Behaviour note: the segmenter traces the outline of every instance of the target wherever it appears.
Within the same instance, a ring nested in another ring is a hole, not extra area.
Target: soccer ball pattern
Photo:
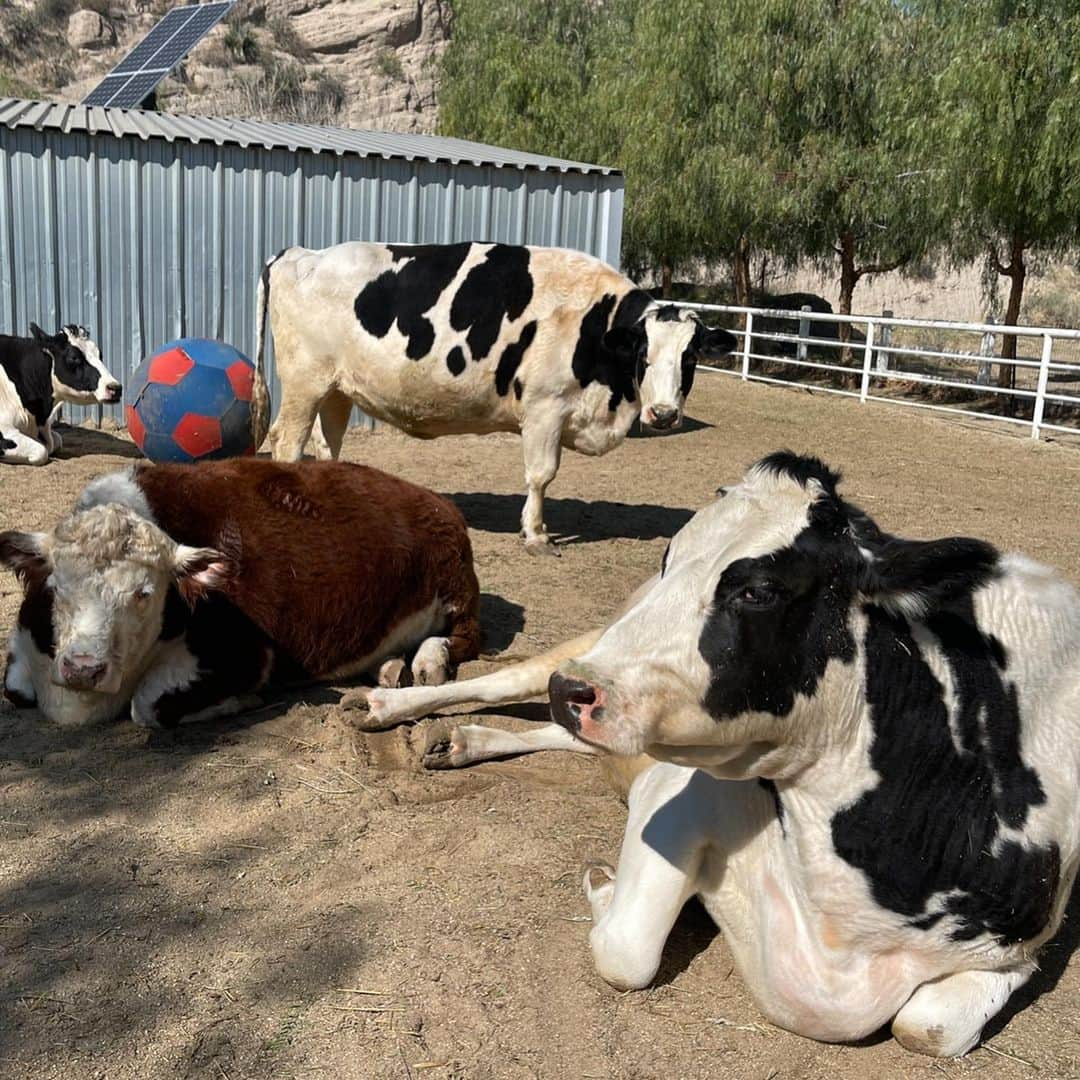
[[[219,459],[254,453],[251,425],[251,403],[254,369],[252,362],[229,344],[200,338],[184,338],[165,345],[142,364],[132,378],[126,416],[128,430],[139,449],[154,462],[190,462],[207,459]]]

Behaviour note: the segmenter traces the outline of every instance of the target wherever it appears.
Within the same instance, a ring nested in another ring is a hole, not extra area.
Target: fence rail
[[[676,306],[692,309],[735,324],[741,347],[722,365],[703,365],[706,369],[769,384],[798,384],[868,402],[883,402],[1029,427],[1032,439],[1054,432],[1080,435],[1080,330],[897,318],[889,310],[877,315],[842,315],[826,312],[678,302]],[[1000,356],[1006,335],[1016,338],[1016,358]],[[841,327],[848,327],[848,340],[841,340]]]

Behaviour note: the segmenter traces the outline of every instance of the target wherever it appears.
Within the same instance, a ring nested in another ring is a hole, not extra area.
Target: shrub
[[[387,49],[380,52],[376,57],[375,64],[376,70],[388,78],[402,80],[406,77],[400,58],[394,50]]]
[[[225,49],[235,62],[248,64],[257,62],[260,55],[260,47],[252,27],[246,23],[229,23],[223,41]]]
[[[285,16],[278,16],[273,18],[268,22],[267,27],[277,48],[281,51],[298,59],[308,59],[312,51],[302,36],[296,29],[289,18]]]

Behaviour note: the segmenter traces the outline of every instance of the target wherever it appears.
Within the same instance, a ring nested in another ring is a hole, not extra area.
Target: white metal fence
[[[1029,427],[1033,439],[1050,432],[1080,434],[1080,330],[977,324],[894,318],[888,310],[880,316],[842,315],[803,308],[799,311],[690,303],[678,303],[734,327],[742,346],[732,357],[709,369],[764,383],[810,385],[822,391],[858,398],[861,403],[877,401]],[[1016,335],[1016,359],[1004,359],[1000,356],[1005,335]],[[1013,370],[1008,385],[1000,385],[1002,368]],[[849,326],[850,341],[840,340],[840,326]]]

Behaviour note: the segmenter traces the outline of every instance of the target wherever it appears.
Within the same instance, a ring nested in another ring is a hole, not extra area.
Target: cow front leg
[[[582,655],[595,644],[603,632],[601,628],[575,638],[542,655],[476,678],[437,686],[423,686],[398,689],[378,689],[358,688],[343,695],[341,705],[344,710],[357,710],[353,723],[362,730],[377,731],[422,718],[442,708],[472,703],[494,706],[527,700],[544,694],[551,674],[563,661]]]
[[[39,466],[46,464],[49,459],[49,451],[45,444],[13,428],[0,428],[0,463],[13,464],[25,464]]]
[[[594,925],[589,938],[597,971],[605,981],[620,989],[639,989],[648,985],[656,975],[668,936],[685,902],[698,891],[698,876],[709,835],[711,799],[696,787],[719,783],[691,770],[659,763],[641,773],[630,789],[627,824],[616,872],[601,864],[586,871],[584,886],[592,911]]]
[[[531,554],[558,554],[546,530],[543,519],[543,501],[546,490],[558,471],[561,455],[561,417],[544,417],[532,423],[527,419],[522,429],[522,435],[527,493],[521,521],[527,551]]]
[[[131,716],[134,723],[143,727],[173,729],[182,721],[197,721],[235,714],[259,702],[253,693],[266,682],[272,663],[272,651],[266,643],[235,641],[228,655],[198,658],[190,649],[186,640],[182,638],[164,645],[154,663],[144,676],[132,697]]]
[[[964,1054],[975,1046],[986,1023],[1002,1009],[1011,995],[1031,977],[1037,965],[1032,962],[1011,969],[999,971],[977,970],[960,972],[920,986],[897,1014],[892,1023],[893,1036],[908,1050],[936,1057],[956,1057]]]
[[[423,758],[424,767],[435,770],[457,768],[484,761],[548,750],[595,754],[599,752],[596,748],[575,738],[560,725],[552,723],[531,730],[516,732],[478,725],[462,725],[453,727],[450,733],[438,733],[426,747]]]

